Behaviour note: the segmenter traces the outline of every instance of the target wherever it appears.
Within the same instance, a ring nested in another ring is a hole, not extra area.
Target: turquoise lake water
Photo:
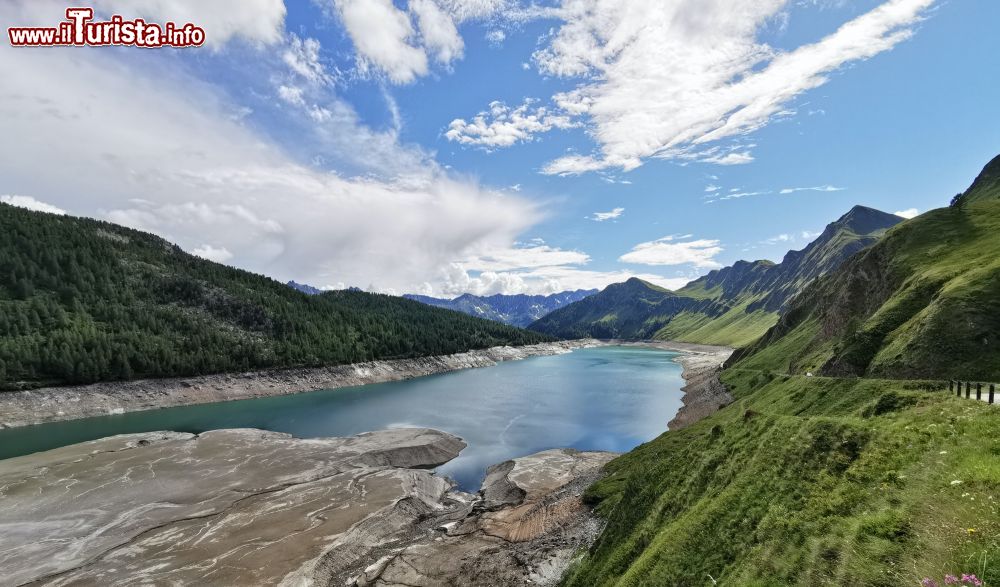
[[[437,470],[455,479],[464,490],[477,490],[488,465],[551,448],[570,447],[586,450],[626,451],[661,434],[681,406],[682,368],[672,360],[676,353],[637,347],[601,347],[577,350],[567,354],[502,363],[493,367],[458,371],[404,381],[265,398],[171,408],[61,422],[0,431],[0,458],[7,458],[117,434],[166,430],[200,433],[211,429],[249,427],[289,433],[298,437],[342,436],[391,427],[431,427],[462,437],[469,445],[459,457]]]

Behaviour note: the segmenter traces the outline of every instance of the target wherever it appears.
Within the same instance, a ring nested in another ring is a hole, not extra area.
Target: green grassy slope
[[[891,230],[881,241],[805,289],[778,323],[760,341],[740,351],[730,362],[742,361],[743,366],[799,373],[809,371],[834,375],[862,375],[897,378],[936,377],[1000,379],[1000,179],[1000,158],[991,163],[970,188],[952,207],[930,211]]]
[[[875,242],[890,227],[901,221],[899,217],[861,206],[855,206],[846,214],[828,226],[820,236],[801,251],[790,251],[779,264],[764,260],[735,262],[732,266],[713,271],[675,292],[669,292],[638,280],[612,286],[592,297],[554,312],[531,325],[530,329],[565,338],[592,336],[600,338],[650,338],[679,340],[687,342],[741,346],[751,343],[773,326],[790,299],[816,278],[834,269],[847,258]]]
[[[730,361],[721,378],[737,400],[714,415],[682,430],[669,432],[608,464],[608,476],[590,488],[585,496],[608,521],[596,545],[564,579],[567,585],[722,585],[881,586],[918,585],[922,578],[975,573],[989,585],[1000,585],[1000,407],[949,395],[945,377],[995,379],[999,373],[994,338],[1000,333],[997,282],[1000,241],[1000,183],[985,171],[953,208],[934,211],[895,227],[882,240],[807,287],[764,337]],[[809,377],[798,373],[815,370],[860,374],[870,377]]]
[[[883,586],[916,585],[925,576],[941,578],[945,574],[975,573],[991,584],[1000,583],[1000,408],[950,396],[934,383],[786,376],[751,370],[727,370],[724,380],[738,397],[737,403],[688,428],[665,434],[610,463],[608,476],[590,488],[585,496],[607,520],[607,527],[592,550],[567,576],[563,583],[574,586],[625,585],[709,585],[713,577],[720,585]]]
[[[447,353],[505,344],[515,345],[550,340],[542,335],[393,297],[344,290],[311,297],[265,277],[199,259],[152,235],[99,221],[37,213],[0,204],[0,390],[63,383],[197,374],[274,367],[308,366]]]

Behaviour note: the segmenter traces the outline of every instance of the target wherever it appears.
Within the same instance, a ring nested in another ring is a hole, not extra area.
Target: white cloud
[[[463,119],[453,119],[444,135],[448,140],[489,149],[500,147],[507,147],[517,143],[531,141],[536,134],[546,132],[554,128],[568,128],[575,125],[567,115],[552,114],[546,107],[533,107],[534,100],[528,99],[521,105],[512,109],[502,102],[496,101],[490,104],[489,111],[480,112],[469,122]]]
[[[394,84],[407,84],[431,72],[429,58],[446,67],[464,56],[464,41],[458,30],[458,25],[466,20],[501,18],[506,21],[526,20],[538,11],[519,8],[514,0],[409,0],[404,7],[398,6],[391,0],[327,0],[332,2],[356,50],[358,71],[363,74],[383,74]],[[491,43],[501,41],[502,29],[490,32]]]
[[[919,209],[913,208],[906,209],[894,212],[894,214],[903,218],[910,219],[915,217],[920,214]]]
[[[498,46],[502,45],[506,38],[506,33],[501,29],[495,29],[487,32],[485,36],[486,40],[493,46]]]
[[[596,212],[589,218],[597,222],[601,222],[612,219],[616,219],[622,215],[625,209],[622,207],[618,207],[608,212]]]
[[[278,96],[284,101],[292,105],[299,106],[304,106],[305,102],[303,95],[304,91],[301,87],[281,85],[278,88]]]
[[[823,233],[819,231],[810,231],[806,230],[801,232],[800,235],[802,239],[808,241],[812,241]]]
[[[284,280],[293,278],[307,283],[365,285],[405,292],[457,259],[509,247],[516,237],[541,219],[541,209],[511,193],[502,194],[466,179],[452,177],[418,150],[399,144],[393,133],[375,133],[360,123],[343,103],[322,102],[332,117],[323,123],[304,126],[300,138],[326,158],[356,158],[372,171],[347,177],[305,165],[231,114],[241,107],[209,83],[196,80],[182,70],[183,63],[150,51],[144,61],[125,56],[125,52],[66,49],[27,51],[0,45],[0,70],[4,71],[4,90],[0,95],[0,175],[10,188],[56,205],[154,232],[189,250],[203,249],[209,237],[212,249],[232,252],[231,263]],[[0,3],[0,20],[13,23],[21,4]],[[287,69],[278,52],[260,52],[258,59]]]
[[[66,211],[60,208],[38,200],[30,196],[14,195],[0,195],[0,202],[14,206],[23,208],[35,211],[61,215],[65,215]]]
[[[561,249],[542,244],[534,244],[527,246],[494,249],[472,256],[462,261],[463,267],[477,271],[504,271],[566,265],[582,265],[590,261],[590,257],[586,253]]]
[[[787,188],[781,189],[779,193],[785,195],[805,191],[828,192],[844,191],[846,188],[829,185],[825,185],[812,187],[805,187]]]
[[[450,16],[446,13],[432,0],[410,0],[409,9],[415,15],[424,44],[434,55],[438,62],[446,65],[463,56],[464,43],[457,30],[455,23]]]
[[[282,53],[282,60],[291,70],[306,80],[313,83],[329,83],[331,79],[320,59],[320,53],[321,45],[319,41],[313,38],[302,39],[294,34],[290,34],[286,48]]]
[[[206,244],[202,246],[194,249],[190,252],[199,257],[218,263],[224,263],[233,258],[233,254],[226,248],[216,248]]]
[[[704,191],[707,193],[713,193],[718,191],[722,188],[721,187],[713,184],[707,185]]]
[[[464,293],[472,293],[476,295],[513,294],[523,293],[544,295],[568,290],[587,289],[602,289],[613,283],[619,283],[635,277],[671,290],[679,289],[691,281],[694,277],[665,277],[657,274],[639,273],[625,270],[615,271],[595,271],[567,265],[535,268],[530,270],[501,272],[489,271],[473,275],[462,264],[456,263],[449,267],[438,289],[422,287],[418,290],[425,295],[455,296]]]
[[[786,8],[787,0],[636,0],[625,4],[617,0],[564,0],[545,14],[562,21],[532,58],[542,75],[579,80],[576,87],[552,96],[557,112],[585,119],[598,148],[591,154],[571,153],[544,166],[544,173],[566,175],[611,168],[634,169],[649,157],[700,161],[725,165],[746,164],[754,159],[747,148],[718,149],[718,144],[756,131],[775,119],[793,115],[787,105],[799,96],[828,82],[829,74],[846,65],[872,57],[890,49],[911,36],[912,29],[935,0],[889,0],[846,23],[826,38],[785,51],[760,42],[758,35]]]
[[[414,28],[408,13],[396,7],[391,0],[334,0],[343,24],[357,51],[359,71],[369,72],[373,69],[383,72],[393,83],[406,84],[428,73],[428,60],[424,49],[417,45],[417,32]]]
[[[702,239],[680,242],[692,235],[669,236],[653,241],[638,244],[630,251],[619,258],[620,262],[650,265],[665,265],[669,266],[691,264],[698,268],[717,268],[722,266],[713,258],[723,251],[719,241],[712,239]]]
[[[786,243],[792,241],[794,237],[787,233],[783,233],[764,240],[761,244],[769,245],[773,245],[781,243]]]

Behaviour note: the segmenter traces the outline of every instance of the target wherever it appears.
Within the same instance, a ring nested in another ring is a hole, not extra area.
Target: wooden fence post
[[[977,401],[982,399],[982,385],[981,383],[977,383],[976,392],[976,397]]]
[[[990,384],[989,391],[988,400],[990,404],[994,404],[994,390],[995,386],[994,384]]]
[[[972,398],[971,397],[971,382],[966,381],[965,397],[968,399]]]

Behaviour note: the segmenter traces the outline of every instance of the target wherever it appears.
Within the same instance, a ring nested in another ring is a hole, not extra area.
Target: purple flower
[[[937,582],[930,578],[924,578],[921,582],[921,587],[938,587],[938,586]]]
[[[944,582],[947,585],[954,585],[959,583],[959,581],[957,577],[953,575],[947,574],[949,575],[945,575]]]
[[[981,587],[983,583],[975,574],[963,574],[961,579],[962,583],[966,583],[977,587]]]

